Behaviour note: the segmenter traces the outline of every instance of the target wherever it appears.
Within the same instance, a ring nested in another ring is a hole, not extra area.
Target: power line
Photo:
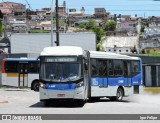
[[[30,5],[28,1],[26,0],[25,0],[28,6],[31,10],[33,10]]]

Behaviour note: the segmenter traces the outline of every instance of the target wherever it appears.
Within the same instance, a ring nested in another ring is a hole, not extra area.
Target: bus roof
[[[72,46],[56,46],[54,47],[48,47],[44,48],[40,55],[43,56],[75,56],[82,55],[84,54],[84,50],[80,47]],[[89,51],[90,53],[90,57],[93,58],[100,58],[115,59],[121,59],[134,60],[138,60],[141,58],[135,57],[133,57],[125,55],[118,54],[114,53],[106,52],[93,51]]]
[[[77,55],[83,55],[83,49],[81,47],[71,46],[58,46],[54,47],[48,47],[44,48],[40,55],[43,56],[52,56],[50,55],[57,56],[72,56],[70,55],[74,56],[73,55],[79,56]]]
[[[103,52],[93,51],[89,51],[90,53],[90,57],[93,58],[101,58],[114,59],[120,59],[133,60],[138,60],[141,58],[128,56],[127,55],[115,54],[117,53]]]
[[[33,62],[40,61],[38,59],[34,58],[5,58],[6,61],[16,61],[29,62]]]

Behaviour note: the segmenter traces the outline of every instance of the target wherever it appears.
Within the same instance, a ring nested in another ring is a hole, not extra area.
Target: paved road
[[[69,114],[82,114],[86,113],[93,114],[113,114],[123,114],[127,113],[131,114],[144,113],[144,114],[149,113],[156,114],[156,113],[160,114],[160,95],[142,94],[144,95],[134,95],[129,97],[125,97],[123,102],[113,102],[107,99],[101,99],[100,101],[96,102],[89,102],[84,105],[84,107],[79,107],[76,105],[72,105],[72,103],[67,103],[65,102],[59,103],[50,107],[43,107],[43,103],[39,101],[39,94],[40,93],[29,90],[4,89],[0,89],[0,100],[6,100],[9,102],[7,103],[0,103],[0,113],[33,113],[37,113],[60,114],[68,113]]]
[[[125,97],[123,102],[113,102],[107,99],[101,99],[100,101],[96,102],[89,102],[84,105],[84,107],[79,107],[76,105],[72,105],[72,103],[67,103],[65,102],[59,103],[50,107],[44,107],[42,102],[39,102],[39,94],[40,93],[29,90],[4,89],[0,89],[0,99],[1,101],[5,100],[9,102],[7,103],[0,103],[0,114],[160,114],[160,95],[142,94],[144,95],[134,95],[129,97]],[[105,123],[107,121],[93,121],[95,122],[89,121],[84,121],[82,122],[89,123],[96,123],[103,122]],[[72,120],[73,121],[57,121],[55,122],[64,123],[72,123],[76,122]],[[129,122],[130,123],[136,122],[134,121],[119,121],[119,123]],[[147,121],[147,123],[153,123],[153,121]],[[110,121],[113,123],[117,123],[117,121]],[[76,121],[77,123],[81,123],[82,121]],[[46,122],[50,122],[52,121],[48,121]],[[140,122],[142,121],[137,121]]]

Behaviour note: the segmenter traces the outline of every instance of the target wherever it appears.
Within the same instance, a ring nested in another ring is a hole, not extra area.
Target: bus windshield
[[[79,63],[72,63],[74,62],[70,63],[71,62],[65,63],[58,63],[48,62],[44,62],[46,63],[42,63],[41,66],[41,79],[46,81],[57,82],[63,82],[74,81],[80,79],[81,75],[81,64]]]

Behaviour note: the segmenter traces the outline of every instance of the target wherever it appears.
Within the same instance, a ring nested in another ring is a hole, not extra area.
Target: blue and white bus
[[[79,47],[67,46],[59,46],[57,47],[49,47],[45,48],[41,53],[40,58],[40,101],[44,102],[45,106],[47,106],[51,103],[56,100],[73,100],[79,102],[79,104],[83,105],[87,99],[92,100],[98,100],[103,97],[109,98],[112,100],[122,101],[123,96],[128,96],[135,93],[139,93],[142,88],[142,63],[140,58],[123,55],[112,53],[92,51],[86,51]]]

